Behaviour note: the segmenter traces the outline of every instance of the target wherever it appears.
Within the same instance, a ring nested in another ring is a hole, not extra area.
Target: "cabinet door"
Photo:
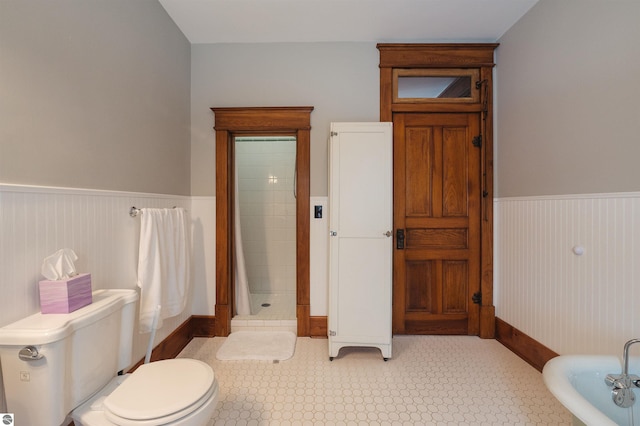
[[[341,346],[374,346],[391,344],[392,270],[392,123],[332,123],[329,159],[329,208],[330,246],[329,324],[331,356],[335,356]]]

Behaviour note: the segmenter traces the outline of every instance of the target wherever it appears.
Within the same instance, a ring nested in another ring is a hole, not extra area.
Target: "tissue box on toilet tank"
[[[44,280],[39,282],[39,288],[41,312],[44,314],[65,313],[69,313],[92,303],[91,274],[83,273],[67,279],[59,280]]]

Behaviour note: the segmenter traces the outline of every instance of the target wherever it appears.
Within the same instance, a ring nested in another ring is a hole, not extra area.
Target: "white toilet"
[[[205,426],[211,417],[218,401],[218,385],[213,371],[209,365],[197,360],[181,358],[154,362],[142,365],[132,373],[118,376],[116,373],[132,365],[132,343],[137,297],[136,290],[98,290],[93,293],[93,303],[70,314],[35,314],[0,329],[0,358],[7,411],[13,413],[16,425],[61,425],[73,420],[76,426],[142,425],[147,426],[166,425]]]

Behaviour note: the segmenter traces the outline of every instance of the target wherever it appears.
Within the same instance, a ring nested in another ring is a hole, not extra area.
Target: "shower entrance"
[[[231,324],[231,331],[250,330],[266,326],[271,330],[296,331],[296,195],[296,136],[267,136],[253,135],[249,136],[235,136],[234,141],[235,190],[234,194],[234,280],[234,314]]]
[[[211,108],[215,115],[216,153],[216,287],[215,336],[227,336],[231,331],[231,320],[237,313],[235,300],[243,290],[236,285],[235,265],[238,259],[236,254],[237,244],[234,238],[237,222],[242,223],[242,219],[235,220],[236,201],[242,201],[243,196],[235,197],[235,183],[243,178],[235,179],[236,142],[242,145],[244,138],[269,138],[273,136],[286,136],[295,141],[295,174],[290,177],[292,196],[295,182],[295,232],[295,261],[286,273],[295,275],[295,297],[295,316],[295,322],[298,336],[310,336],[309,243],[309,174],[310,152],[310,114],[314,107],[265,107],[263,108]],[[261,305],[265,303],[274,304],[267,300],[256,300],[253,305],[259,309],[270,309]],[[272,174],[271,179],[272,183],[279,176]],[[240,232],[249,233],[240,228]],[[281,194],[273,197],[285,196]]]

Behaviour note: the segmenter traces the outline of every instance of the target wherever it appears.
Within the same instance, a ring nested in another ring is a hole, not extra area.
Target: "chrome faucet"
[[[627,408],[633,405],[635,401],[635,395],[632,387],[640,387],[640,377],[634,374],[628,374],[628,366],[629,350],[630,346],[636,343],[640,343],[640,339],[633,339],[626,342],[624,346],[623,357],[623,369],[621,374],[608,374],[605,379],[605,383],[612,388],[612,399],[615,404],[623,408]]]

